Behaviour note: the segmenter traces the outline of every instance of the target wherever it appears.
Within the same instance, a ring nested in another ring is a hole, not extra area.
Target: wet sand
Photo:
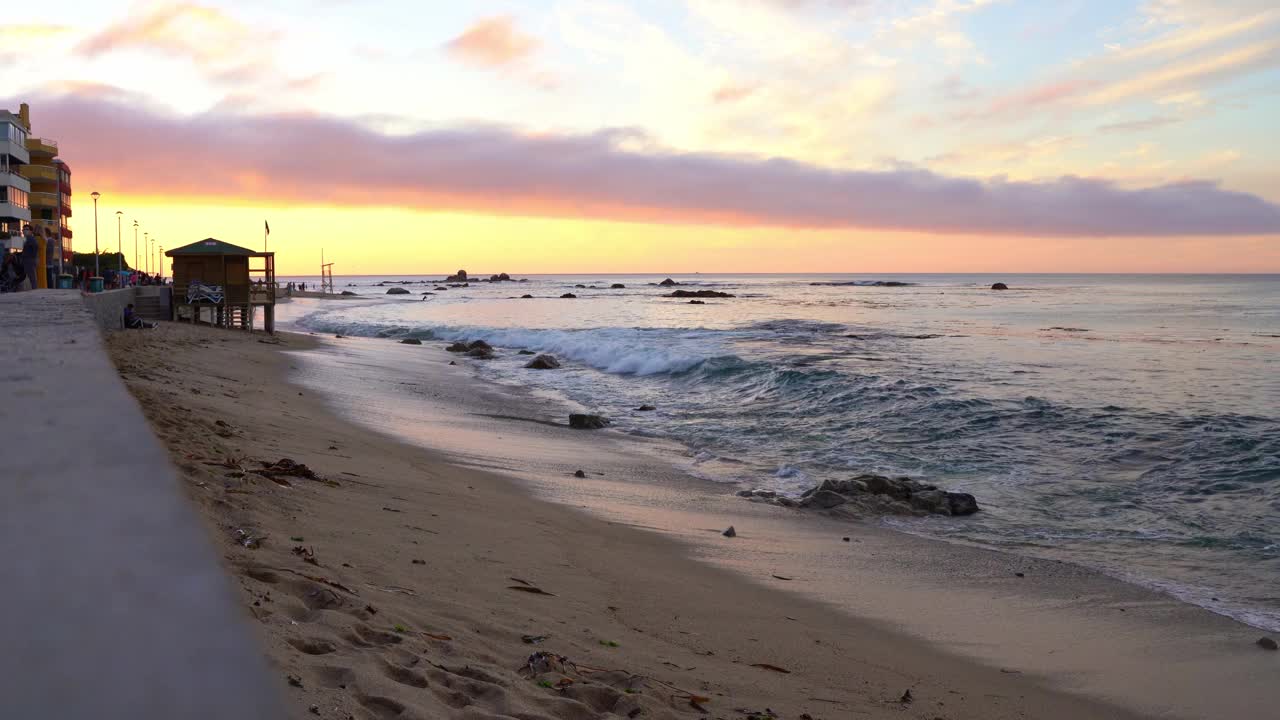
[[[797,517],[790,511],[713,493],[660,460],[673,448],[606,433],[578,433],[551,424],[563,409],[542,398],[484,386],[437,348],[281,334],[276,345],[259,336],[165,324],[153,333],[114,333],[108,341],[118,367],[173,457],[240,587],[247,616],[257,624],[294,717],[703,717],[738,718],[770,710],[779,717],[1063,718],[1240,717],[1274,707],[1276,659],[1251,645],[1259,632],[1153,593],[1058,563],[1044,563],[887,532],[873,525]],[[321,480],[283,474],[275,482],[254,471],[283,457],[306,464]],[[740,534],[731,540],[719,534],[731,523]]]

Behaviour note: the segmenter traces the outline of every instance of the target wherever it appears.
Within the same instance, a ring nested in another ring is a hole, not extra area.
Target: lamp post
[[[133,221],[133,226],[135,237],[135,261],[133,269],[134,271],[134,282],[136,285],[137,279],[136,274],[140,269],[140,261],[138,249],[138,232],[139,224],[137,220]]]
[[[100,277],[99,249],[98,236],[98,200],[101,196],[99,192],[95,191],[91,193],[94,204],[95,236],[95,277]]]
[[[158,259],[159,274],[160,284],[163,285],[164,278],[163,271],[163,263],[164,251],[163,246],[158,246],[157,261]]]
[[[144,235],[143,247],[147,254],[145,257],[146,274],[150,274],[151,270],[150,265],[150,246],[149,233],[144,231],[143,235]]]
[[[118,273],[122,274],[123,270],[122,230],[122,211],[117,211],[118,239]]]

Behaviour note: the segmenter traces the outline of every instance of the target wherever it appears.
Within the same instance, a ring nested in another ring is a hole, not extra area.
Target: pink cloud
[[[485,67],[500,67],[515,63],[530,56],[537,51],[540,44],[537,39],[520,31],[515,25],[513,19],[506,15],[481,19],[445,46],[448,52],[461,61]]]
[[[758,91],[759,86],[751,84],[727,84],[722,86],[713,93],[712,98],[715,103],[720,104],[725,104],[737,102],[751,96]]]
[[[385,205],[502,214],[809,228],[854,228],[1016,236],[1144,236],[1259,235],[1280,233],[1280,207],[1253,195],[1225,190],[1211,181],[1186,181],[1129,191],[1102,180],[1073,177],[1031,182],[953,177],[907,166],[873,171],[831,169],[784,159],[624,148],[627,132],[608,131],[582,135],[531,135],[504,128],[469,127],[387,136],[352,121],[320,116],[227,114],[214,112],[183,118],[122,105],[101,94],[89,98],[70,95],[31,98],[44,134],[57,138],[79,181],[112,192],[289,204]],[[349,163],[334,148],[352,149]]]

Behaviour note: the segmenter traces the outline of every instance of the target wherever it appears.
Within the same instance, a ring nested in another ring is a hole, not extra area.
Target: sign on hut
[[[177,320],[187,320],[194,323],[204,322],[220,327],[253,330],[256,309],[262,308],[263,326],[267,333],[274,333],[274,311],[276,288],[273,252],[258,252],[211,238],[165,252],[166,256],[172,258],[173,296]]]

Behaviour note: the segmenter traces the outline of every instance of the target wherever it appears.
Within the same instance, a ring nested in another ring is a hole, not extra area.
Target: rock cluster
[[[448,352],[463,353],[470,357],[481,359],[491,359],[495,356],[494,349],[489,344],[482,340],[478,340],[468,343],[460,342],[456,342],[450,345],[446,349]]]
[[[678,285],[678,283],[670,278],[668,278],[657,284],[664,287],[670,287]]]
[[[724,292],[709,290],[688,291],[686,290],[677,290],[666,297],[679,298],[732,298],[736,296]]]
[[[446,278],[444,282],[462,283],[468,281],[468,273],[464,270],[459,270],[457,273]]]
[[[971,515],[979,510],[976,500],[971,494],[944,491],[934,485],[922,483],[905,477],[895,478],[871,474],[865,474],[849,480],[828,480],[808,490],[797,500],[766,490],[743,490],[738,495],[789,507],[835,511],[840,514],[855,515],[885,514],[908,515],[936,515],[959,516]]]
[[[489,282],[505,282],[512,281],[512,278],[506,273],[492,275],[489,279]]]
[[[389,288],[386,292],[386,294],[391,295],[406,295],[411,293],[408,290],[401,287],[395,287]]]

